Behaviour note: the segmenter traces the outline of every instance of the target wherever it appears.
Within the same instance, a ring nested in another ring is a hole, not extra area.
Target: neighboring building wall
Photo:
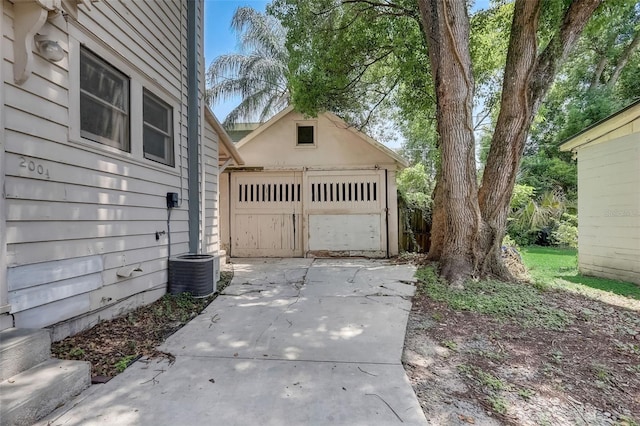
[[[22,85],[16,85],[11,71],[4,74],[5,102],[7,253],[9,299],[17,327],[42,327],[58,323],[53,338],[60,339],[102,319],[112,317],[162,296],[166,292],[168,246],[166,192],[179,192],[182,204],[171,212],[171,255],[188,252],[188,214],[186,120],[187,115],[186,72],[186,1],[139,2],[110,0],[93,3],[90,12],[80,5],[78,20],[59,18],[45,24],[41,32],[60,42],[67,54],[60,63],[50,63],[35,53],[33,75]],[[131,154],[79,137],[79,50],[81,43],[129,77],[131,96]],[[140,101],[143,87],[173,107],[173,118],[175,168],[144,159],[140,140],[142,105]],[[4,70],[13,70],[13,4],[4,0]],[[211,179],[206,185],[206,221],[216,216],[211,209],[216,183]],[[207,177],[217,176],[214,149],[203,150]],[[215,236],[211,231],[203,246],[206,251],[216,251]],[[199,47],[202,57],[202,16],[200,12]],[[214,144],[216,139],[209,135],[208,142]],[[201,77],[200,95],[205,87]],[[205,231],[213,226],[206,222]]]
[[[640,283],[640,119],[634,122],[578,149],[578,179],[579,243],[579,270],[586,275],[592,275]]]

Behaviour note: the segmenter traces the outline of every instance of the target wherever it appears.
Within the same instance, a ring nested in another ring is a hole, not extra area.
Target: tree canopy
[[[440,262],[442,275],[457,285],[472,276],[494,276],[509,278],[500,258],[500,246],[505,230],[511,194],[532,123],[563,62],[576,44],[586,24],[602,0],[517,0],[513,3],[497,2],[489,11],[471,16],[465,0],[275,0],[268,11],[280,19],[287,31],[287,48],[289,52],[289,79],[293,104],[300,111],[311,116],[328,109],[345,116],[371,117],[370,111],[390,99],[399,109],[408,129],[416,134],[437,135],[434,145],[438,150],[437,177],[430,256]],[[474,107],[484,109],[491,122],[486,165],[480,184],[477,175]]]

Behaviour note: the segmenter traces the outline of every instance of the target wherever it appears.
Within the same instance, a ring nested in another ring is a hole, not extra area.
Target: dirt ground
[[[562,330],[529,327],[514,321],[500,321],[488,315],[452,310],[444,302],[436,302],[424,295],[414,297],[406,336],[403,363],[430,424],[457,425],[638,425],[640,421],[640,302],[613,295],[604,296],[605,301],[595,300],[588,296],[560,291],[542,292],[543,303],[564,310],[572,321]]]
[[[97,383],[104,383],[124,370],[129,365],[141,357],[166,357],[172,360],[173,356],[155,349],[168,337],[201,312],[218,295],[214,295],[204,298],[197,298],[181,295],[176,296],[166,295],[154,303],[139,308],[121,317],[99,323],[91,328],[52,345],[52,356],[61,359],[82,360],[91,362],[92,382]],[[232,279],[232,272],[222,272],[217,287],[220,292]]]

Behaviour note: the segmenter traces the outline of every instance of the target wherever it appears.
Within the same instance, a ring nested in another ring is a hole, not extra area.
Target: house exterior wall
[[[579,260],[579,270],[584,274],[640,283],[640,119],[635,119],[627,124],[603,135],[592,142],[577,149],[578,165]]]
[[[4,190],[0,191],[0,331],[9,328],[13,326],[13,318],[9,315],[10,307],[8,300],[8,289],[6,277],[6,214]],[[4,125],[4,114],[0,114],[0,182],[4,183],[5,177],[5,148]],[[3,87],[0,91],[0,108],[3,108],[4,104],[4,62],[0,68],[0,83]],[[0,33],[4,34],[5,19],[4,18],[4,1],[0,1],[0,29]],[[4,58],[4,40],[0,45],[0,58]]]
[[[188,205],[190,197],[187,187],[187,54],[186,1],[138,2],[117,0],[93,2],[91,10],[78,6],[78,19],[58,17],[46,22],[40,32],[59,42],[67,54],[62,61],[52,64],[34,52],[33,75],[20,86],[13,78],[14,4],[3,0],[4,133],[7,266],[8,297],[16,327],[41,327],[54,325],[54,339],[59,339],[85,328],[102,319],[112,317],[159,298],[167,291],[167,256],[188,252]],[[130,78],[131,153],[127,153],[80,137],[79,126],[79,49],[82,44]],[[142,146],[142,114],[141,95],[143,88],[150,91],[172,107],[175,167],[167,166],[143,158]],[[216,138],[201,125],[201,164],[204,200],[200,221],[202,250],[212,254],[217,250],[215,227],[215,193],[217,186]],[[198,47],[199,55],[200,99],[204,91],[202,33],[203,4],[199,0]],[[171,212],[171,247],[169,251],[166,192],[178,192],[182,203]],[[202,111],[196,111],[202,124]],[[129,272],[134,266],[141,270]]]

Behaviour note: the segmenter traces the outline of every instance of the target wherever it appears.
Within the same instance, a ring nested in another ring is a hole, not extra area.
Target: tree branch
[[[363,123],[360,124],[359,131],[366,127],[369,123],[372,117],[374,112],[382,103],[393,91],[399,82],[399,78],[397,78],[392,85],[389,90],[385,93],[383,95],[373,106],[369,111],[366,118]]]
[[[599,61],[592,78],[589,87],[589,91],[593,89],[598,86],[601,81],[602,73],[603,73],[607,63],[607,56],[604,54],[602,54]]]
[[[415,11],[406,8],[401,6],[394,3],[386,2],[381,2],[369,0],[342,0],[341,3],[342,5],[349,4],[367,4],[373,7],[380,8],[387,8],[399,10],[403,13],[392,14],[395,16],[406,16],[415,17],[416,15]]]
[[[529,107],[535,112],[542,101],[552,82],[558,66],[561,62],[562,63],[580,35],[585,26],[597,7],[601,4],[603,0],[575,0],[569,7],[566,12],[561,26],[559,31],[551,40],[543,52],[539,56],[533,74],[533,78],[530,84]]]
[[[606,85],[610,88],[613,87],[616,83],[622,71],[628,62],[631,56],[640,44],[640,31],[636,31],[634,37],[629,45],[623,51],[621,56],[617,63],[611,76]]]

